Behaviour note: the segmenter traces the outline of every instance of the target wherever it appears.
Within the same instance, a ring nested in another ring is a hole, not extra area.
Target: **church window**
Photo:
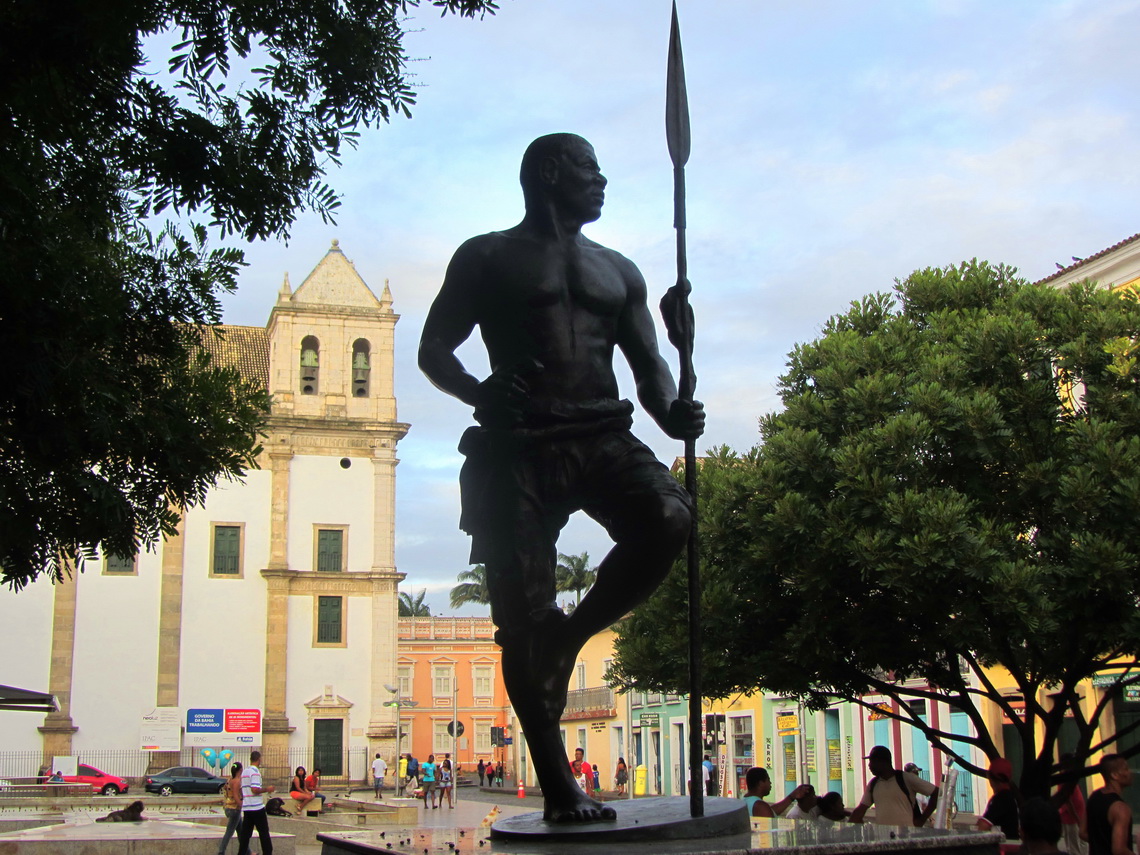
[[[353,344],[352,367],[352,396],[357,397],[367,397],[369,393],[370,379],[370,343],[364,339],[357,339]]]
[[[347,526],[315,526],[316,548],[316,554],[312,563],[317,571],[328,573],[338,573],[349,569],[344,547],[348,532]]]
[[[213,528],[213,547],[211,553],[210,575],[214,577],[223,576],[232,578],[242,576],[242,526],[237,524],[224,524],[214,523]]]
[[[133,555],[129,557],[125,557],[108,553],[104,553],[104,575],[137,575],[137,555]]]
[[[312,336],[307,336],[301,341],[300,374],[301,379],[300,390],[302,394],[317,394],[319,386],[319,342],[317,338]]]
[[[317,621],[316,644],[321,645],[332,645],[341,646],[344,642],[343,611],[343,596],[317,596]]]

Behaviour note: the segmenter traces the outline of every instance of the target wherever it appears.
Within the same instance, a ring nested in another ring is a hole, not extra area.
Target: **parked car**
[[[107,774],[87,764],[79,763],[77,767],[77,775],[63,775],[63,781],[68,784],[89,784],[95,792],[105,795],[116,795],[128,792],[128,784],[126,780],[117,776]]]
[[[167,796],[177,793],[192,794],[210,794],[219,793],[226,783],[225,779],[199,768],[180,766],[167,769],[146,778],[145,791]]]

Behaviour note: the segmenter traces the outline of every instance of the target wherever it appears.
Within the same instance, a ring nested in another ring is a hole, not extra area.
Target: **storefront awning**
[[[32,691],[9,686],[0,685],[0,710],[17,710],[37,712],[54,712],[58,709],[53,695],[45,693]]]

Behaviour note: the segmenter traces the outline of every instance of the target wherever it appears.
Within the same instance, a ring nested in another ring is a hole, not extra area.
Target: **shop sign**
[[[828,780],[839,780],[842,776],[842,762],[841,755],[840,740],[836,739],[827,739]]]
[[[795,743],[794,741],[788,741],[784,743],[784,756],[785,778],[786,782],[797,782],[797,777]]]

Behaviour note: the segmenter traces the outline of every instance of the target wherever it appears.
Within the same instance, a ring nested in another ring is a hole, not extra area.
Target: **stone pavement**
[[[415,825],[384,827],[382,839],[393,844],[393,850],[401,851],[400,841],[410,841],[402,851],[422,851],[414,844],[427,842],[437,836],[441,842],[445,839],[458,843],[474,832],[492,809],[498,807],[498,816],[508,816],[542,810],[543,802],[539,795],[518,799],[516,791],[496,788],[493,792],[479,790],[473,787],[464,787],[459,789],[454,808],[424,808],[422,800],[402,799],[386,796],[381,802],[391,805],[415,805],[419,811]],[[322,844],[299,841],[295,845],[295,855],[321,855]],[[375,799],[366,797],[364,792],[356,792],[354,800],[375,804]],[[338,814],[330,813],[327,818],[334,819]],[[459,830],[465,830],[461,838]]]

